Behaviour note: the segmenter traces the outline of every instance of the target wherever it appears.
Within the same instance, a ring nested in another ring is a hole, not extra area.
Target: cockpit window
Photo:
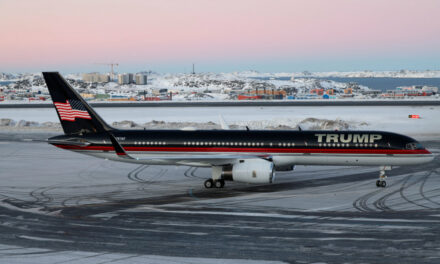
[[[424,148],[420,143],[416,142],[413,142],[406,144],[406,149],[411,150],[424,149]]]

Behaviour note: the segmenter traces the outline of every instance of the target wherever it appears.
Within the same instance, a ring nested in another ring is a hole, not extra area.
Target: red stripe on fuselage
[[[227,153],[240,152],[273,153],[324,153],[347,154],[430,154],[432,153],[425,149],[411,150],[381,149],[370,148],[366,149],[358,149],[320,148],[237,148],[199,147],[136,147],[130,146],[128,147],[124,147],[125,151],[134,151],[157,152],[223,152]],[[111,151],[114,151],[113,146],[82,146],[53,144],[61,149],[80,150]]]

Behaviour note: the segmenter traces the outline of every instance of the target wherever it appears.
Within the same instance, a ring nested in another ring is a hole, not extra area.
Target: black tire
[[[381,187],[381,181],[379,180],[376,181],[376,186],[379,187]]]
[[[215,188],[223,188],[224,184],[224,181],[220,180],[216,180],[215,182],[214,180],[214,184]]]
[[[209,179],[205,181],[204,184],[205,188],[210,189],[208,188],[213,188],[214,186],[214,181],[211,179]]]
[[[221,187],[222,189],[225,185],[225,180],[221,179],[220,182],[221,180]]]
[[[381,183],[381,187],[384,188],[386,187],[386,181],[382,181]]]

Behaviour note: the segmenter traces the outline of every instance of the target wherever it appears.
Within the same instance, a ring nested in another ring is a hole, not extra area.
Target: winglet
[[[230,127],[229,126],[225,121],[222,115],[220,114],[219,113],[220,124],[222,129],[225,130],[230,130]]]
[[[116,153],[118,157],[129,159],[135,159],[128,155],[123,148],[116,139],[112,133],[109,133],[109,136],[114,148]]]

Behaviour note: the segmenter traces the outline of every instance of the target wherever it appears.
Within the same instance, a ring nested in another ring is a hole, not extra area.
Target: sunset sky
[[[232,71],[255,70],[266,72],[313,71],[389,70],[411,69],[418,70],[440,69],[440,1],[434,0],[121,0],[0,0],[0,72],[58,70],[66,72],[108,71],[107,67],[95,63],[108,62],[120,62],[119,71],[137,71],[150,69],[161,72],[189,72],[193,61],[198,71],[228,72]]]

